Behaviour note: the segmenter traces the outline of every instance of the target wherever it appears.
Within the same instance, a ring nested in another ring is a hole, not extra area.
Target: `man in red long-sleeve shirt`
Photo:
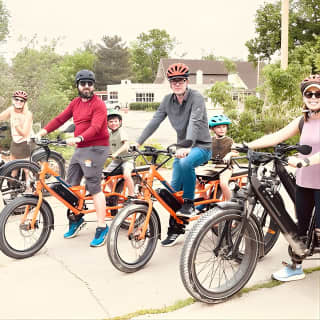
[[[92,194],[98,220],[98,224],[94,238],[89,245],[95,248],[104,244],[108,230],[108,227],[105,222],[106,208],[105,196],[101,190],[101,175],[104,164],[109,153],[109,136],[107,128],[107,111],[104,102],[93,93],[94,90],[95,76],[93,72],[89,70],[81,70],[76,75],[76,81],[79,97],[73,99],[66,109],[55,118],[48,123],[37,135],[41,137],[55,130],[72,117],[75,125],[74,137],[66,139],[68,145],[78,145],[70,163],[67,176],[67,182],[71,185],[79,185],[83,176],[85,177],[87,190]],[[69,221],[69,230],[64,235],[65,238],[71,238],[75,236],[85,224],[84,218],[80,214],[75,221]]]

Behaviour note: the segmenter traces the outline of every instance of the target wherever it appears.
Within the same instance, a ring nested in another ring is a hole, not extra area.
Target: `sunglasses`
[[[93,84],[93,81],[79,81],[80,85],[83,87],[85,87],[87,85],[89,87],[93,86],[94,82]]]
[[[180,84],[182,84],[186,82],[186,79],[172,79],[174,80],[170,80],[170,83],[175,85]]]
[[[14,98],[15,101],[23,103],[25,102],[25,100],[18,98]]]
[[[308,91],[304,93],[304,97],[309,98],[307,99],[311,99],[313,96],[318,99],[320,98],[320,91],[312,92],[313,91]]]

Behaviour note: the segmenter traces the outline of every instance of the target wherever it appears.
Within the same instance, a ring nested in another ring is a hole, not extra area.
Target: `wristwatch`
[[[303,160],[305,164],[305,168],[306,167],[310,166],[310,160],[308,158],[304,158]]]

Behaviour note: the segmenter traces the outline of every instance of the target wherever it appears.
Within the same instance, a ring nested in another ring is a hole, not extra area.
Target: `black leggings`
[[[315,189],[307,188],[296,186],[296,213],[298,221],[298,232],[300,236],[306,235],[309,225],[314,206],[315,208],[315,213],[316,217],[315,226],[316,228],[320,228],[320,189]]]

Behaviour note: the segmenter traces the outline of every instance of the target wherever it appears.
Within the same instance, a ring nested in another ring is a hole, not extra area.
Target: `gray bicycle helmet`
[[[120,113],[118,111],[114,110],[113,110],[109,112],[108,112],[107,116],[107,120],[108,120],[112,117],[118,117],[120,121],[122,121],[122,117]]]
[[[79,81],[83,80],[87,80],[95,82],[95,75],[92,71],[88,70],[81,70],[77,72],[75,79],[76,84],[78,84]]]
[[[219,125],[228,125],[232,123],[230,119],[227,116],[223,115],[216,115],[212,117],[211,117],[208,122],[210,128],[212,128]]]

